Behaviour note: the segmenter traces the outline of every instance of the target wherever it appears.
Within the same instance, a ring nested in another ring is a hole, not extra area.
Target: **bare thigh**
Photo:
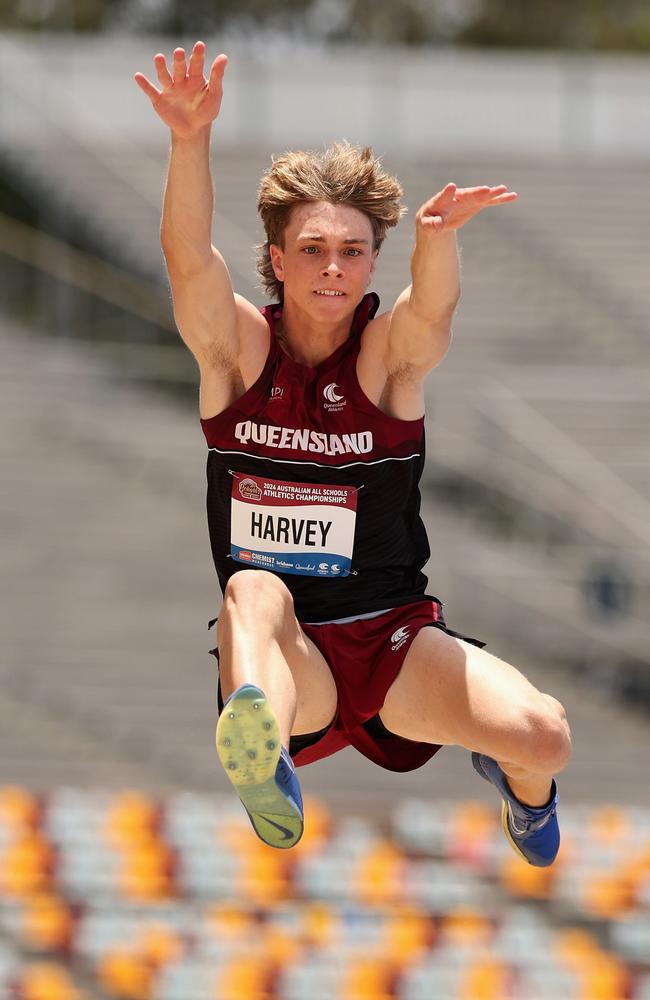
[[[292,729],[292,736],[316,732],[326,727],[333,721],[337,708],[338,696],[335,682],[327,662],[312,640],[304,633],[295,619],[296,637],[287,652],[286,657],[296,687],[297,703],[296,717]]]
[[[488,754],[500,760],[518,762],[529,767],[541,758],[560,767],[565,765],[570,739],[563,707],[556,699],[537,690],[519,670],[483,649],[449,635],[437,628],[427,627],[420,630],[413,642],[398,676],[389,690],[379,716],[390,731],[413,740],[448,745],[457,745]]]
[[[238,686],[246,682],[257,684],[263,689],[281,718],[286,733],[303,734],[321,730],[333,720],[337,705],[337,689],[327,662],[314,643],[304,634],[294,614],[293,601],[284,583],[270,573],[259,571],[240,571],[231,578],[226,587],[217,632],[220,662],[220,682],[224,700]]]

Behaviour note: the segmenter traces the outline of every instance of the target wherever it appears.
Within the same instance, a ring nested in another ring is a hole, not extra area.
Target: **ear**
[[[271,262],[276,278],[282,282],[284,279],[283,250],[278,246],[274,244],[270,244],[269,249]]]

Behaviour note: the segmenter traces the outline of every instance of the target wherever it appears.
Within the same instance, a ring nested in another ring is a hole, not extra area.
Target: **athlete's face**
[[[373,235],[370,221],[362,211],[348,205],[317,202],[298,205],[292,211],[284,235],[284,248],[271,245],[270,252],[276,277],[284,283],[285,302],[289,299],[319,318],[335,320],[353,311],[363,296],[374,272],[377,251],[373,251]]]

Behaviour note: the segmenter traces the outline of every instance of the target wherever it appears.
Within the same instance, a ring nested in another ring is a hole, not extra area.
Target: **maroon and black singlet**
[[[370,293],[358,304],[349,339],[315,369],[298,363],[286,354],[276,339],[274,325],[282,313],[279,305],[262,308],[271,332],[269,356],[258,380],[243,396],[217,416],[200,421],[209,447],[207,511],[212,551],[222,591],[232,573],[244,568],[266,569],[279,574],[293,595],[298,620],[310,622],[325,621],[402,606],[422,599],[428,581],[421,570],[431,553],[421,518],[419,484],[425,458],[424,419],[400,420],[383,413],[362,393],[355,370],[362,332],[379,307],[378,295]]]

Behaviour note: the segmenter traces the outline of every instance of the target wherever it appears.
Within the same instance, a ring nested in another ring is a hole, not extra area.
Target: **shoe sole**
[[[298,808],[285,796],[276,783],[276,772],[282,745],[277,720],[262,691],[251,685],[232,697],[225,706],[218,720],[216,731],[216,749],[225,771],[250,817],[255,832],[262,841],[275,848],[286,849],[295,845],[303,833],[303,818]]]
[[[502,799],[501,822],[502,828],[507,840],[517,855],[529,865],[533,865],[533,863],[522,851],[513,838],[509,825],[509,813],[507,803],[506,801]]]

